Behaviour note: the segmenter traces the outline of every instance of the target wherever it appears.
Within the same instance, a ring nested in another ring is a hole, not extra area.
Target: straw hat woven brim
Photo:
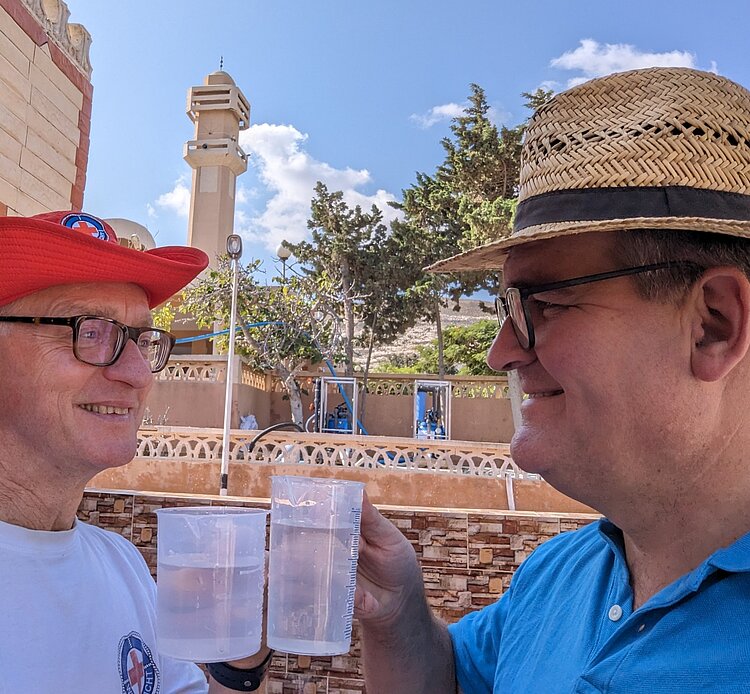
[[[511,248],[520,245],[560,237],[593,232],[607,232],[637,229],[671,229],[677,231],[706,231],[742,237],[750,238],[750,221],[746,222],[698,217],[645,217],[594,221],[562,222],[536,226],[523,230],[508,237],[453,256],[430,265],[427,270],[435,273],[492,270],[501,270]]]
[[[438,262],[427,269],[438,272],[500,269],[513,246],[575,234],[633,229],[665,229],[710,232],[750,238],[750,91],[716,74],[685,68],[651,68],[615,74],[587,82],[555,96],[534,115],[527,128],[522,149],[518,206],[511,235]]]

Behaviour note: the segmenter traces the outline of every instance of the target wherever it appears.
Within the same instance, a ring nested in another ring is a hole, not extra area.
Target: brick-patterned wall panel
[[[467,613],[495,602],[509,586],[513,573],[524,559],[541,543],[562,532],[576,529],[592,521],[595,516],[584,516],[498,512],[475,512],[395,509],[386,507],[382,512],[408,539],[414,548],[422,569],[428,601],[437,614],[447,622],[454,622]],[[268,509],[268,505],[236,498],[95,491],[86,491],[78,513],[79,519],[117,532],[133,542],[142,553],[152,573],[156,577],[157,520],[155,511],[160,508],[209,505],[233,505]],[[360,629],[355,620],[350,653],[327,658],[277,653],[272,660],[268,684],[268,694],[366,694],[362,670]]]
[[[116,532],[129,540],[133,541],[132,529],[133,521],[133,497],[127,494],[100,492],[87,492],[78,510],[78,518],[83,521]]]

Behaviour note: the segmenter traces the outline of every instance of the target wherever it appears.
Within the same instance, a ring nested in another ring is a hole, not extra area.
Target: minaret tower
[[[238,144],[239,131],[249,127],[250,104],[229,74],[221,70],[210,74],[204,79],[204,85],[192,87],[188,94],[187,116],[195,123],[195,139],[186,143],[184,159],[193,169],[191,200],[188,234],[188,245],[204,250],[209,256],[211,267],[215,267],[217,255],[226,253],[226,238],[233,233],[235,204],[236,178],[247,170],[247,157]]]

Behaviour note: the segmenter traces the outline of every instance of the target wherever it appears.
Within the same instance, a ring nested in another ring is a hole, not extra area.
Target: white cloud
[[[254,214],[240,209],[235,217],[239,233],[260,242],[273,253],[283,239],[296,243],[308,236],[307,222],[316,181],[323,181],[330,191],[343,190],[345,200],[350,206],[359,205],[366,210],[374,203],[382,210],[386,223],[397,216],[397,212],[386,204],[396,198],[385,190],[378,190],[371,196],[356,189],[371,183],[371,174],[365,169],[357,170],[350,168],[338,169],[313,157],[303,149],[307,136],[292,126],[263,123],[255,125],[240,133],[240,144],[248,154],[260,180],[270,195],[263,210]]]
[[[560,83],[555,80],[544,80],[538,85],[537,89],[542,89],[546,91],[551,90],[555,92],[560,91]]]
[[[566,70],[580,70],[583,76],[574,77],[568,80],[567,86],[571,87],[592,78],[627,70],[650,67],[695,67],[695,55],[686,51],[672,51],[659,53],[642,51],[630,44],[602,44],[592,39],[582,39],[578,47],[551,60],[550,66]]]
[[[438,123],[451,120],[464,115],[466,110],[470,105],[468,101],[458,104],[453,102],[433,107],[423,114],[411,114],[409,118],[413,122],[419,127],[423,129],[427,129]],[[499,125],[508,121],[510,117],[510,114],[491,105],[488,110],[487,116],[490,121],[496,125]]]
[[[425,114],[411,114],[410,119],[422,129],[427,129],[440,122],[452,120],[454,118],[462,116],[468,103],[458,104],[453,102],[432,107]]]
[[[175,213],[181,217],[187,218],[189,214],[191,191],[186,177],[183,174],[175,183],[172,190],[159,196],[154,204],[161,208]],[[155,208],[149,204],[149,216],[156,217]]]

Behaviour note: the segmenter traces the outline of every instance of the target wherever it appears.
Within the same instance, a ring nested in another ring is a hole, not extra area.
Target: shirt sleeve
[[[178,660],[162,656],[160,663],[162,668],[163,682],[164,686],[162,690],[163,694],[207,694],[208,690],[207,678],[201,669],[193,663]]]
[[[463,694],[492,694],[499,655],[503,627],[509,607],[512,587],[495,603],[481,610],[468,614],[456,623],[448,627],[453,646],[457,678]]]

